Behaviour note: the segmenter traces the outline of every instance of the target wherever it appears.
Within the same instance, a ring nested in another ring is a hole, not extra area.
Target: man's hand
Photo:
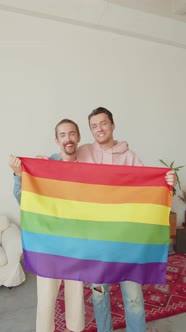
[[[165,178],[167,182],[167,184],[168,184],[174,187],[176,185],[177,181],[176,174],[174,170],[170,170],[172,171],[167,172]]]
[[[10,155],[9,160],[9,164],[10,168],[11,168],[16,176],[21,176],[22,174],[21,160],[17,157],[12,155]]]

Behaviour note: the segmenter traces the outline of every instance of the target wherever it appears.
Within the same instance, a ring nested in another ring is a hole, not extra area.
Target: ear
[[[59,144],[59,142],[57,138],[55,138],[56,145],[57,144]]]
[[[115,129],[115,124],[112,124],[112,128],[114,132]]]
[[[81,135],[79,135],[78,139],[78,143],[79,143],[81,139]]]

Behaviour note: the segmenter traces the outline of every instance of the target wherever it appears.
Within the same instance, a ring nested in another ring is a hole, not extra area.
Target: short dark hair
[[[70,123],[74,125],[76,129],[79,136],[80,136],[80,131],[78,126],[73,120],[67,119],[63,119],[58,123],[57,124],[55,127],[55,136],[57,139],[57,130],[60,125],[64,123]]]
[[[88,120],[90,125],[90,121],[91,117],[92,117],[99,114],[103,113],[107,115],[112,124],[114,124],[113,116],[111,112],[105,108],[103,107],[99,107],[95,109],[88,115]]]

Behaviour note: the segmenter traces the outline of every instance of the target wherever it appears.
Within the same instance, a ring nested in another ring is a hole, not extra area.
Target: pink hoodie
[[[115,164],[120,165],[139,166],[143,166],[142,162],[141,161],[133,151],[129,150],[127,141],[119,142],[116,141],[116,145],[115,145],[111,148],[107,150],[103,150],[97,142],[95,142],[92,144],[86,144],[79,147],[77,151],[77,157],[78,161],[83,162],[95,163],[104,164]]]

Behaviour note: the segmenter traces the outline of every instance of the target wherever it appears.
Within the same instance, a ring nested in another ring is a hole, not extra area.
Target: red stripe
[[[45,178],[50,179],[93,184],[128,186],[164,186],[172,188],[172,187],[167,185],[165,178],[165,174],[171,169],[167,168],[154,167],[136,166],[112,165],[99,164],[74,162],[63,162],[54,160],[50,160],[31,158],[21,158],[23,171],[24,171],[35,177]]]

